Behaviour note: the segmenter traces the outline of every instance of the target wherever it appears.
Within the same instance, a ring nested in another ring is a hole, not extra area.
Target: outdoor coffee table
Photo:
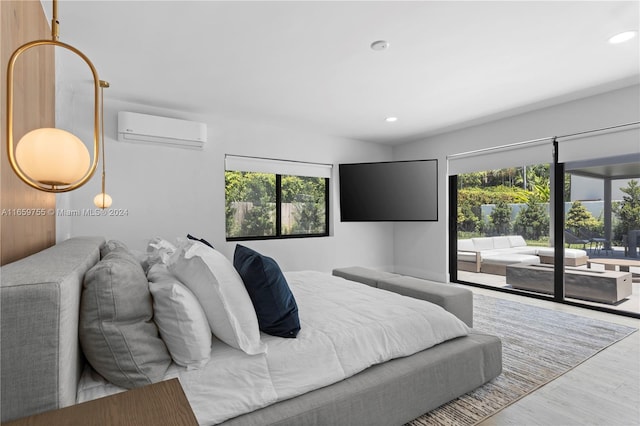
[[[592,258],[587,260],[587,267],[591,269],[591,264],[600,264],[604,265],[605,270],[615,271],[617,266],[621,272],[629,272],[631,267],[636,267],[640,268],[640,260],[623,259],[603,258]],[[634,281],[638,280],[640,278],[640,274],[632,273]]]
[[[565,268],[565,293],[566,297],[610,304],[617,304],[632,294],[632,276],[631,272],[593,270],[582,268]],[[554,294],[554,266],[547,264],[521,264],[506,265],[506,281],[512,288],[541,293]]]

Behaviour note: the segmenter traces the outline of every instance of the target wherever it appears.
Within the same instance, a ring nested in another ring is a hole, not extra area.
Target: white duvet
[[[304,271],[284,273],[298,304],[301,330],[295,340],[261,334],[261,338],[268,347],[267,353],[250,356],[215,339],[212,347],[211,360],[200,370],[187,370],[174,364],[168,370],[165,379],[178,377],[200,425],[217,424],[225,420],[342,380],[378,363],[415,353],[447,340],[468,334],[468,328],[463,322],[437,305],[349,281],[319,272]],[[82,402],[124,390],[107,382],[90,369],[86,370],[80,381],[77,400]]]

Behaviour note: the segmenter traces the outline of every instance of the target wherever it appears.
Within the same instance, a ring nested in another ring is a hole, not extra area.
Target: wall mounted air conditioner
[[[202,149],[207,137],[207,124],[190,121],[130,112],[120,111],[118,114],[118,140],[125,142],[143,143],[191,149]]]

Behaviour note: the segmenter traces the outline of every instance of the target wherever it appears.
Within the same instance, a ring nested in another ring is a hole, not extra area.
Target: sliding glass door
[[[551,221],[550,210],[551,193],[550,174],[550,164],[530,164],[491,170],[484,170],[457,175],[456,190],[456,274],[458,280],[506,290],[517,289],[523,291],[531,291],[552,297],[554,293],[553,248],[551,244],[550,225]]]
[[[450,193],[450,273],[452,281],[475,285],[635,316],[640,316],[640,152],[637,146],[638,126],[619,130],[568,136],[455,155],[449,157]],[[607,152],[624,154],[607,156],[603,151]]]
[[[566,300],[586,305],[629,314],[640,314],[640,255],[638,251],[640,231],[640,149],[638,145],[640,134],[637,128],[625,128],[614,132],[604,132],[584,137],[570,138],[560,145],[559,152],[570,182],[565,188],[565,219],[564,223],[565,241],[565,296]],[[624,152],[625,141],[630,142]]]

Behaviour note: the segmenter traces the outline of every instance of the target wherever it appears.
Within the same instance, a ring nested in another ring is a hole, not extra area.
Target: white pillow
[[[212,342],[212,333],[205,314],[200,304],[192,292],[170,273],[165,264],[157,264],[152,266],[147,275],[149,286],[153,299],[154,320],[174,362],[189,369],[201,368],[209,361]]]
[[[142,263],[145,270],[148,272],[152,266],[158,263],[166,264],[171,255],[176,251],[176,247],[168,241],[160,237],[154,237],[149,242],[146,251],[146,257]]]
[[[203,308],[214,335],[227,344],[248,354],[252,355],[266,352],[266,346],[260,341],[260,333],[256,314],[253,305],[241,278],[229,260],[219,252],[199,242],[185,242],[169,260],[168,265],[171,272],[194,293]]]

